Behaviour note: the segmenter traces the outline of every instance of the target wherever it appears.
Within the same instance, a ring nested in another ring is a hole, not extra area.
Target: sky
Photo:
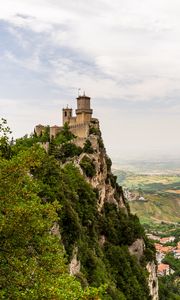
[[[180,0],[93,0],[89,1],[79,0],[0,0],[0,117],[6,118],[14,136],[19,137],[31,132],[36,124],[62,125],[61,109],[68,104],[75,108],[79,88],[91,97],[95,117],[99,118],[104,141],[108,153],[113,159],[152,157],[178,156],[180,152],[180,141],[179,137],[180,119]]]

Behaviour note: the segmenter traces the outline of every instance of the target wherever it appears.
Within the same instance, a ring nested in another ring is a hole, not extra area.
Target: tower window
[[[66,110],[64,115],[66,116],[64,117],[67,117],[67,113]]]

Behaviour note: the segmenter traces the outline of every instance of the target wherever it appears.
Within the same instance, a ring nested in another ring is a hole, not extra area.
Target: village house
[[[175,249],[171,246],[164,246],[158,243],[153,244],[155,245],[156,253],[156,259],[159,265],[161,263],[165,256],[167,254],[173,251]]]
[[[154,244],[155,246],[156,251],[166,254],[172,252],[174,248],[175,247],[169,246],[164,246],[160,244],[156,243]]]
[[[180,259],[180,249],[174,249],[173,252],[174,256],[176,259]]]
[[[174,270],[170,268],[171,267],[167,264],[164,264],[162,263],[158,265],[158,267],[157,272],[158,276],[165,276],[170,275],[174,273]]]
[[[171,237],[164,237],[160,239],[160,243],[165,244],[169,242],[173,242],[175,239],[175,237],[173,236],[169,236]]]
[[[165,254],[161,252],[156,252],[156,259],[159,265],[161,263],[165,256]]]
[[[160,237],[156,235],[154,235],[150,233],[147,234],[147,235],[149,239],[157,241],[160,241]]]

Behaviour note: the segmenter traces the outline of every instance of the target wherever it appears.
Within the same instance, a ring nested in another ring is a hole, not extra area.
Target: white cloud
[[[137,109],[144,102],[144,113],[151,102],[154,110],[156,102],[165,103],[169,101],[168,106],[156,107],[156,111],[160,111],[159,122],[164,124],[165,113],[175,114],[179,111],[180,83],[180,60],[179,56],[180,50],[180,21],[179,17],[180,11],[180,0],[157,0],[94,0],[90,1],[78,0],[7,0],[0,3],[0,19],[8,23],[8,30],[23,49],[29,51],[28,55],[24,57],[12,50],[6,50],[3,57],[10,63],[30,71],[37,72],[40,77],[43,72],[47,75],[41,80],[46,80],[52,90],[54,89],[66,91],[68,96],[72,90],[80,87],[95,98],[108,100],[116,106],[117,101],[123,103],[123,101],[132,102],[132,107],[137,101]],[[142,125],[139,125],[136,131],[132,129],[134,136],[138,138],[138,133]],[[41,36],[41,39],[29,39],[30,32],[32,36]],[[110,105],[105,102],[103,109],[108,111]],[[110,117],[107,122],[113,126],[113,121]],[[151,135],[149,143],[153,144],[153,135]],[[47,53],[45,64],[42,58]],[[123,125],[116,116],[119,126]],[[158,119],[154,122],[158,127]],[[171,131],[177,127],[172,125]],[[128,116],[128,109],[124,111]],[[173,123],[173,117],[169,122]],[[155,125],[151,130],[155,130]],[[156,143],[160,138],[160,133]]]
[[[20,67],[26,68],[26,69],[34,71],[39,71],[41,67],[41,62],[40,64],[39,56],[38,52],[34,52],[31,57],[29,57],[26,59],[18,58],[12,53],[8,51],[7,51],[1,59],[6,59],[10,62],[16,64]]]

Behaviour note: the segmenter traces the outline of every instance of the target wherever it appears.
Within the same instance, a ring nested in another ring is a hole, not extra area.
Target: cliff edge
[[[128,245],[128,251],[132,257],[136,259],[137,264],[147,270],[147,283],[148,285],[150,298],[154,300],[158,300],[158,282],[156,269],[155,258],[152,254],[154,248],[149,249],[149,242],[142,230],[137,229],[136,226],[139,221],[136,219],[136,224],[131,223],[132,216],[127,202],[126,201],[122,188],[117,184],[116,179],[111,170],[111,161],[106,152],[103,142],[98,120],[95,119],[89,123],[89,130],[87,138],[82,139],[77,137],[74,141],[75,145],[84,147],[84,151],[79,156],[74,158],[74,163],[86,180],[93,188],[97,194],[97,208],[99,216],[109,218],[105,212],[108,205],[112,208],[125,219],[130,221],[131,227],[127,233],[130,238],[123,242],[119,241],[119,245],[123,246]],[[77,275],[80,271],[80,261],[77,260],[77,253],[78,249],[76,246],[70,265],[71,272]],[[99,239],[99,243],[102,249],[109,241],[109,235],[113,237],[113,232],[106,232],[103,227]],[[115,224],[111,229],[119,228],[119,235],[123,227],[126,232],[124,221],[121,224],[121,220],[117,218],[116,220],[120,224]],[[148,257],[149,252],[152,251],[150,256]],[[139,228],[142,226],[138,223]],[[118,236],[118,229],[116,233]],[[135,233],[136,230],[140,232]],[[113,218],[111,220],[113,223]]]

